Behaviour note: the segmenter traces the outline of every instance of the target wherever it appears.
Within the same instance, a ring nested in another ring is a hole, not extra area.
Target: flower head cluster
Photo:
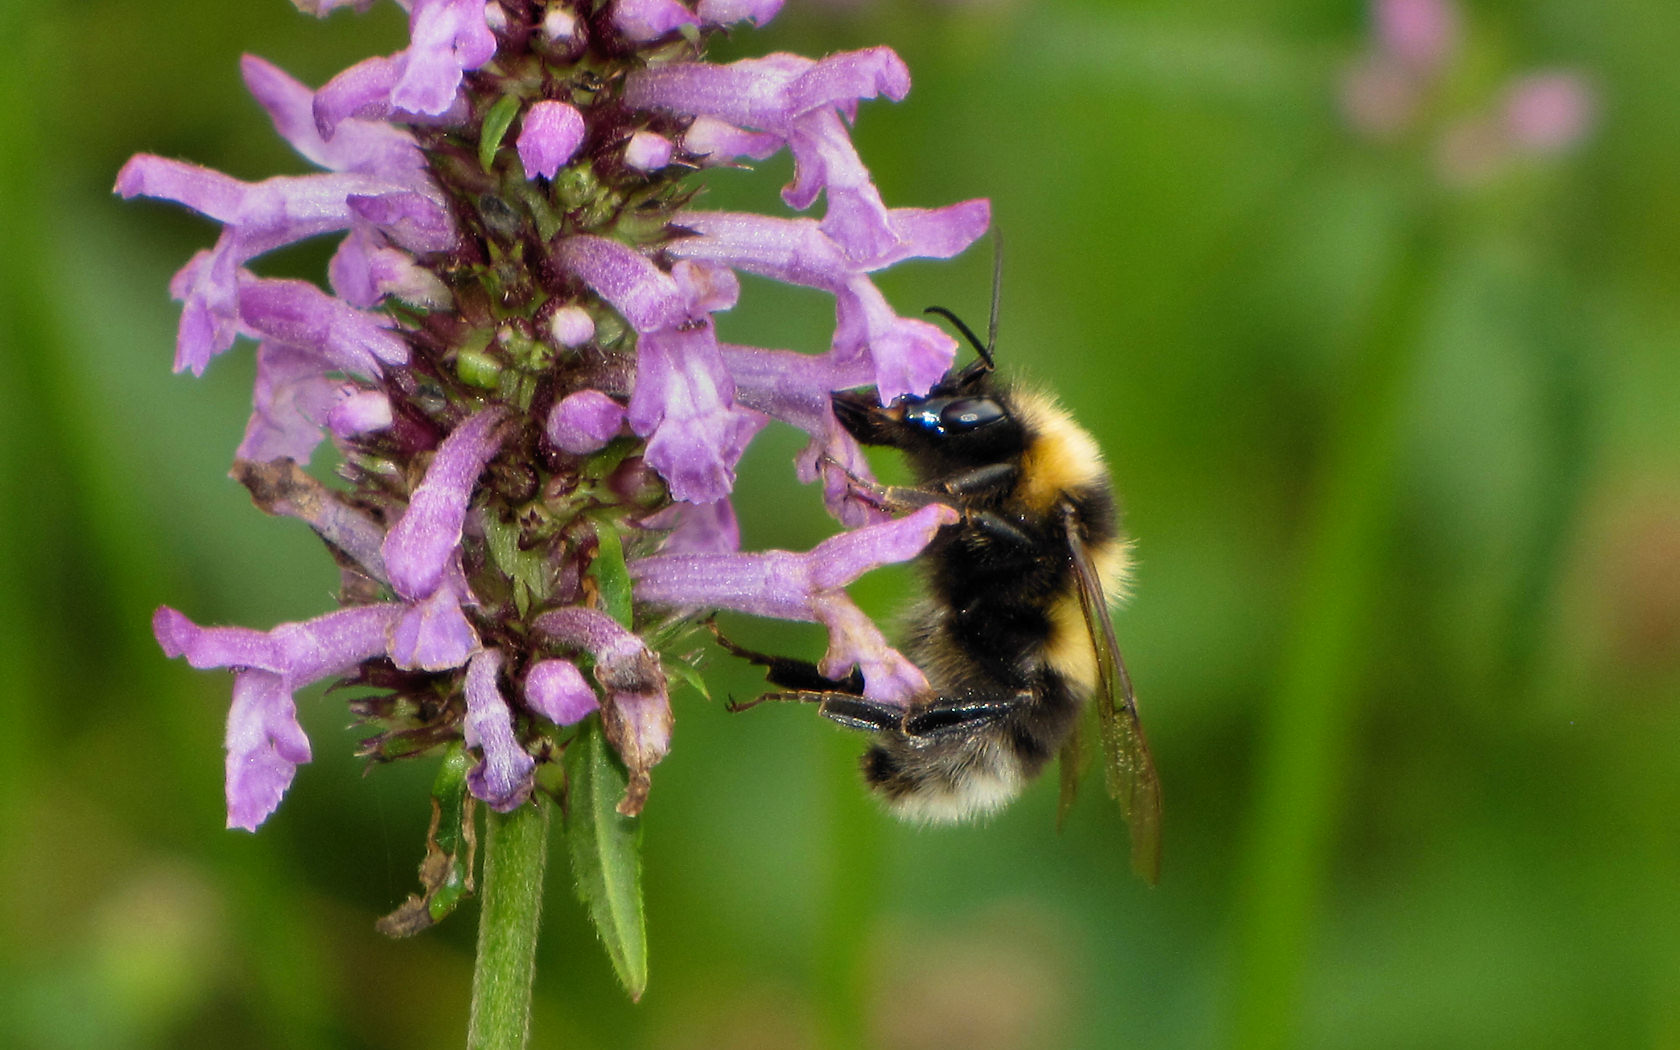
[[[1346,118],[1354,129],[1372,139],[1392,140],[1427,123],[1426,110],[1450,74],[1461,42],[1462,17],[1452,0],[1372,0],[1373,33],[1370,49],[1347,72],[1340,97]],[[1450,120],[1434,145],[1436,168],[1444,178],[1458,183],[1479,181],[1497,172],[1518,157],[1562,153],[1580,142],[1591,129],[1596,107],[1593,90],[1583,75],[1561,69],[1521,75],[1504,84],[1499,101],[1484,112]]]
[[[297,721],[294,692],[323,679],[365,688],[351,706],[375,731],[363,751],[378,761],[464,746],[474,754],[469,790],[499,811],[522,805],[570,726],[596,715],[631,775],[621,810],[637,813],[672,736],[666,672],[676,626],[692,611],[725,608],[824,624],[831,640],[823,669],[840,677],[857,666],[873,699],[904,703],[927,683],[845,596],[844,586],[869,569],[915,556],[951,514],[937,506],[894,521],[852,494],[850,482],[868,469],[829,405],[833,390],[873,385],[883,399],[924,391],[949,369],[956,344],[932,324],[896,314],[869,275],[906,258],[949,258],[985,231],[986,201],[923,209],[886,207],[847,132],[862,100],[906,95],[908,70],[884,47],[813,59],[782,53],[720,65],[703,60],[705,37],[726,24],[772,18],[781,0],[402,0],[409,16],[409,47],[356,64],[314,91],[258,57],[243,60],[244,80],[280,134],[323,172],[247,183],[179,160],[137,155],[118,174],[117,192],[176,201],[221,223],[221,237],[176,274],[171,291],[183,304],[174,367],[198,374],[243,336],[258,343],[253,410],[232,471],[265,511],[301,519],[323,538],[344,572],[340,609],[270,630],[199,626],[172,608],[159,609],[153,629],[167,654],[235,674],[226,744],[229,825],[253,829],[271,814],[311,749]],[[807,553],[741,551],[730,496],[745,445],[772,420],[809,435],[795,468],[848,530]],[[722,344],[712,318],[737,304],[741,271],[825,291],[835,297],[835,333],[819,354]],[[795,166],[783,200],[801,212],[824,200],[821,217],[768,216],[697,209],[690,175],[786,150]],[[260,276],[252,267],[267,252],[324,234],[340,235],[327,284]],[[322,441],[333,444],[347,487],[326,487],[305,469]],[[373,0],[294,0],[315,15]]]

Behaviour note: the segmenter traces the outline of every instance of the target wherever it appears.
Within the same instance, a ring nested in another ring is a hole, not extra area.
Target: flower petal
[[[306,465],[322,438],[322,429],[335,407],[356,387],[326,373],[331,366],[315,353],[279,343],[265,342],[258,347],[252,414],[243,439],[236,452],[237,458],[261,463],[284,457]]]
[[[267,111],[277,131],[303,156],[327,170],[368,172],[398,179],[406,176],[421,184],[426,181],[424,157],[409,132],[380,121],[354,121],[337,129],[330,140],[323,138],[314,116],[314,92],[271,63],[249,53],[241,58],[241,71],[248,90]]]
[[[295,703],[288,681],[282,676],[269,671],[249,670],[236,674],[225,736],[227,827],[254,831],[274,811],[293,779],[297,765],[311,760],[310,744],[297,721]]]
[[[564,239],[555,251],[561,265],[579,277],[615,308],[637,332],[647,332],[678,325],[689,319],[688,310],[674,278],[637,251],[615,241],[590,235],[581,235]]]
[[[546,659],[538,662],[528,670],[524,685],[524,695],[527,707],[558,725],[572,725],[600,707],[595,693],[572,662],[564,659]]]
[[[445,438],[421,482],[411,494],[408,507],[381,547],[395,590],[405,598],[416,599],[428,596],[437,588],[460,541],[468,505],[475,482],[500,447],[496,429],[506,410],[493,405],[476,413]]]
[[[699,0],[696,12],[702,21],[710,25],[725,25],[749,18],[755,26],[761,26],[768,22],[782,7],[784,0]]]
[[[685,25],[698,25],[699,21],[693,13],[677,0],[614,0],[611,17],[614,25],[630,40],[638,43],[654,40]]]
[[[935,503],[901,519],[843,532],[803,554],[779,551],[723,555],[661,554],[630,563],[636,597],[646,603],[677,608],[723,608],[774,618],[824,623],[830,629],[830,653],[822,669],[841,678],[850,664],[857,663],[865,672],[865,695],[884,702],[903,703],[927,684],[907,661],[886,647],[878,632],[852,605],[841,588],[872,568],[915,557],[941,527],[957,520],[954,509]]]
[[[602,709],[603,725],[609,740],[620,753],[631,780],[617,810],[629,816],[640,812],[650,785],[650,769],[668,753],[672,721],[665,675],[657,656],[635,635],[601,611],[582,607],[569,607],[542,614],[534,623],[535,630],[553,641],[589,652],[595,660],[594,676],[609,697]]]
[[[200,627],[175,610],[162,606],[153,617],[154,635],[169,658],[184,656],[190,665],[198,669],[221,667],[252,668],[278,673],[298,687],[348,670],[363,660],[384,654],[386,630],[401,612],[395,603],[344,608],[307,621],[281,624],[267,632],[241,627]]]
[[[344,371],[370,377],[380,374],[382,365],[402,364],[408,361],[408,346],[385,314],[360,310],[302,280],[259,279],[246,275],[238,281],[240,318],[252,330],[272,340],[314,352],[325,361]]]
[[[625,406],[597,390],[586,389],[567,396],[551,410],[545,429],[545,435],[553,446],[576,455],[588,454],[603,447],[621,432],[626,412]]]
[[[522,164],[528,177],[552,178],[575,154],[585,137],[586,127],[581,114],[569,104],[553,100],[541,100],[527,108],[516,146]]]
[[[481,750],[483,758],[468,774],[468,787],[472,794],[499,812],[509,812],[525,802],[530,795],[535,761],[520,745],[513,732],[512,715],[497,683],[502,661],[501,651],[492,649],[478,652],[468,661],[464,688],[467,706],[464,728],[465,744]]]
[[[453,578],[459,574],[458,568],[452,576],[448,576],[427,596],[406,606],[390,631],[389,656],[397,667],[413,670],[442,671],[462,666],[480,646],[480,639],[462,609],[462,602],[470,596],[465,583]]]
[[[410,44],[405,53],[404,69],[391,90],[390,101],[396,108],[420,114],[436,115],[446,112],[454,102],[464,72],[480,67],[494,55],[497,43],[486,22],[486,0],[413,0],[410,16]]]
[[[624,153],[624,162],[628,167],[642,171],[655,171],[668,165],[672,158],[674,147],[670,139],[653,132],[642,130],[633,134],[626,145]]]
[[[638,342],[636,386],[627,411],[631,429],[649,438],[645,460],[668,481],[674,499],[703,504],[723,498],[733,489],[735,467],[751,438],[763,424],[763,417],[734,407],[734,386],[720,355],[709,319],[682,329],[647,333]]]

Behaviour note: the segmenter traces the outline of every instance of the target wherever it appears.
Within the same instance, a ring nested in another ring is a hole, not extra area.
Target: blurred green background
[[[1680,25],[1671,0],[1489,0],[1471,5],[1431,108],[1386,141],[1351,131],[1337,98],[1342,75],[1370,46],[1369,11],[1351,0],[790,4],[772,25],[723,41],[718,57],[891,44],[912,67],[909,99],[864,105],[856,139],[889,204],[926,206],[985,195],[1008,241],[1001,360],[1056,389],[1107,448],[1140,554],[1135,597],[1116,620],[1166,787],[1166,868],[1155,890],[1128,876],[1124,827],[1094,783],[1059,836],[1052,776],[987,827],[917,831],[884,818],[856,779],[859,739],[794,707],[735,715],[687,693],[643,823],[653,983],[639,1007],[622,996],[556,856],[539,964],[536,1047],[1680,1047],[1680,69]],[[220,740],[229,679],[163,660],[147,626],[165,601],[203,621],[265,626],[325,611],[336,582],[329,560],[301,526],[260,516],[225,473],[249,407],[249,347],[194,379],[169,373],[177,313],[167,279],[215,229],[178,209],[112,197],[115,170],[137,150],[188,158],[248,179],[304,171],[238,84],[237,55],[257,51],[312,84],[405,38],[395,5],[316,23],[281,0],[8,4],[0,82],[0,543],[8,554],[0,600],[0,1045],[21,1049],[451,1047],[463,1042],[475,908],[414,941],[385,942],[371,923],[411,891],[427,814],[425,763],[362,775],[342,701],[311,691],[300,702],[317,754],[260,835],[223,831]],[[1584,142],[1557,157],[1515,156],[1474,177],[1443,175],[1437,154],[1453,123],[1491,111],[1512,76],[1559,65],[1590,78],[1599,116]],[[741,501],[748,546],[807,548],[831,530],[812,491],[792,489],[793,435],[769,432],[742,467]],[[723,330],[733,341],[816,349],[832,330],[830,299],[750,280]],[[908,263],[880,280],[903,313],[937,302],[983,323],[991,263],[984,245],[955,263]],[[712,205],[769,208],[789,171],[784,160],[713,177]],[[853,589],[868,609],[889,617],[909,577],[884,571]],[[745,640],[817,653],[819,634],[737,620]],[[320,277],[328,243],[275,256],[265,272]],[[713,692],[751,696],[759,679],[719,660]]]

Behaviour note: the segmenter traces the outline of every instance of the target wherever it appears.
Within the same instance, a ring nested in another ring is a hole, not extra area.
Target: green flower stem
[[[482,888],[482,904],[468,1039],[469,1050],[523,1050],[528,1041],[536,946],[540,922],[551,805],[539,794],[534,801],[507,814],[488,813]]]
[[[1358,705],[1385,558],[1399,454],[1424,318],[1432,301],[1427,281],[1437,262],[1436,223],[1414,213],[1409,234],[1373,308],[1367,335],[1353,346],[1353,378],[1332,431],[1295,596],[1296,608],[1260,742],[1255,801],[1238,897],[1234,1046],[1270,1050],[1294,1044],[1302,983],[1336,828],[1345,767],[1357,733]]]

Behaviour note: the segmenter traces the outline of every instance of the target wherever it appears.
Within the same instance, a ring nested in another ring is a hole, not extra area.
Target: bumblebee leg
[[[860,476],[848,469],[838,460],[825,454],[819,461],[824,465],[834,467],[845,475],[852,493],[883,510],[900,513],[913,511],[937,503],[947,503],[943,493],[934,490],[903,486],[888,486]]]
[[[1019,467],[1012,462],[990,464],[965,471],[943,481],[939,486],[943,491],[956,496],[968,496],[1009,487],[1014,484],[1019,475]]]
[[[903,722],[903,731],[910,736],[928,737],[951,733],[965,733],[1001,721],[1023,703],[1031,702],[1032,694],[1023,691],[1010,701],[971,701],[956,703],[935,704],[908,715]]]
[[[989,540],[1001,545],[1013,548],[1037,560],[1040,550],[1040,544],[1032,536],[1004,517],[994,512],[982,510],[967,512],[964,520]]]
[[[751,701],[739,702],[731,700],[726,707],[731,713],[746,710],[766,702],[801,702],[818,704],[820,714],[848,728],[870,731],[883,731],[899,729],[904,721],[905,709],[838,692],[815,690],[789,690],[765,694]]]
[[[900,729],[905,719],[905,709],[860,698],[835,693],[821,701],[820,714],[848,728],[868,731],[887,731]]]
[[[767,681],[793,693],[839,694],[853,696],[861,696],[864,684],[860,673],[855,670],[843,679],[836,680],[825,677],[813,662],[794,658],[774,656],[739,646],[722,634],[713,621],[708,621],[707,625],[720,647],[733,655],[765,668]],[[778,698],[782,694],[769,694]]]

